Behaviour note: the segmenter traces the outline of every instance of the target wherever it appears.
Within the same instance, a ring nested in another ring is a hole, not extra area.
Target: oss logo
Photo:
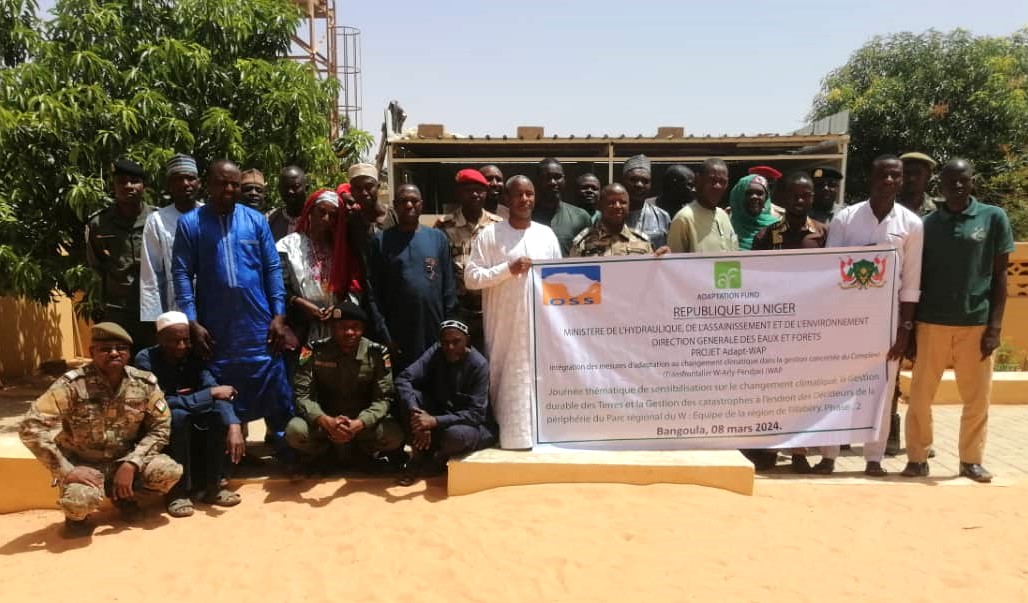
[[[602,291],[601,278],[601,267],[596,265],[579,266],[541,267],[541,273],[543,304],[549,306],[573,306],[596,305],[600,304]]]

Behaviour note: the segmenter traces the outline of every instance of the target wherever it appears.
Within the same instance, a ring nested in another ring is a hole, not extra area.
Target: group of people
[[[887,244],[898,248],[899,293],[892,310],[897,329],[888,353],[891,392],[902,356],[914,356],[913,383],[906,420],[907,476],[926,476],[932,442],[931,403],[945,367],[954,365],[965,401],[960,438],[961,474],[983,483],[992,477],[982,466],[993,350],[998,346],[1006,292],[1006,263],[1014,244],[1005,212],[974,198],[974,168],[961,158],[948,161],[938,174],[941,199],[933,203],[926,191],[936,163],[924,154],[880,155],[870,167],[870,199],[844,207],[837,202],[843,174],[828,165],[786,174],[758,165],[729,189],[729,167],[723,159],[709,158],[696,170],[680,164],[665,168],[660,195],[651,196],[652,164],[642,154],[625,160],[621,181],[604,185],[591,173],[579,177],[568,202],[563,165],[552,157],[539,162],[535,176],[505,176],[495,164],[456,173],[456,209],[429,227],[422,224],[423,198],[417,186],[403,183],[393,191],[392,213],[378,202],[379,174],[369,163],[350,167],[347,183],[307,194],[306,175],[296,165],[283,168],[278,183],[283,206],[263,215],[264,176],[223,159],[210,165],[202,204],[196,162],[178,154],[167,164],[165,188],[171,203],[156,211],[143,203],[144,172],[129,159],[115,162],[112,205],[91,217],[86,228],[87,259],[100,277],[105,307],[93,331],[90,365],[68,372],[35,402],[21,429],[22,440],[52,472],[71,532],[88,530],[86,518],[106,495],[129,513],[138,487],[163,492],[171,516],[191,516],[196,500],[229,507],[240,497],[225,487],[230,465],[244,458],[246,423],[263,419],[276,454],[299,468],[338,463],[369,472],[399,470],[401,484],[443,471],[449,458],[494,445],[513,450],[533,447],[528,273],[534,261],[574,257],[799,249]],[[880,476],[890,434],[899,432],[895,409],[885,404],[880,439],[863,445],[867,475]],[[794,471],[830,474],[840,449],[826,446],[812,468],[803,449],[791,451]]]

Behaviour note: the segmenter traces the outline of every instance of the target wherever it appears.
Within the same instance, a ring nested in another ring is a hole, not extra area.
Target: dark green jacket
[[[133,218],[125,218],[118,211],[116,206],[112,205],[92,215],[86,226],[86,256],[88,265],[97,272],[101,280],[103,299],[105,306],[133,312],[138,320],[139,310],[139,286],[140,260],[142,249],[143,229],[148,216],[154,211],[151,206],[142,203],[139,215]]]
[[[323,339],[313,343],[310,357],[305,359],[301,355],[301,365],[294,379],[295,402],[298,415],[311,423],[323,415],[340,416],[359,419],[368,427],[373,427],[388,415],[390,404],[394,397],[394,388],[388,349],[363,337],[354,356],[345,356],[332,339]]]

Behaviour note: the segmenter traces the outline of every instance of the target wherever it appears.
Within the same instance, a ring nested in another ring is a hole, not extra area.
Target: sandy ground
[[[754,497],[691,486],[555,485],[504,488],[464,497],[446,498],[443,480],[401,489],[387,480],[268,482],[242,486],[243,504],[225,511],[203,508],[191,519],[171,519],[155,510],[131,528],[107,512],[92,538],[69,542],[60,538],[61,516],[54,510],[0,516],[0,578],[4,601],[243,601],[478,601],[501,602],[600,601],[893,601],[937,603],[948,601],[1023,602],[1028,595],[1028,483],[1000,486],[908,484],[817,485],[761,479]]]

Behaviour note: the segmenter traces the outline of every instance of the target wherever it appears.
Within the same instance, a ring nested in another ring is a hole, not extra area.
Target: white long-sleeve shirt
[[[485,340],[490,366],[490,395],[500,432],[500,447],[508,449],[530,449],[534,443],[532,412],[534,407],[531,373],[529,309],[530,273],[515,276],[510,272],[509,261],[526,256],[534,260],[562,258],[559,240],[550,228],[534,222],[526,229],[515,229],[507,221],[487,225],[476,237],[464,273],[465,284],[468,290],[483,290],[483,316]]]
[[[160,314],[176,309],[175,296],[171,275],[172,251],[178,220],[183,214],[172,204],[151,213],[144,226],[142,250],[140,261],[140,321],[154,322]],[[195,207],[200,207],[203,203],[198,203]]]
[[[923,224],[920,217],[896,202],[891,211],[879,222],[867,200],[841,210],[833,216],[829,230],[826,247],[839,247],[866,246],[884,244],[896,246],[898,255],[899,302],[918,302],[920,294],[921,270],[923,243]]]

